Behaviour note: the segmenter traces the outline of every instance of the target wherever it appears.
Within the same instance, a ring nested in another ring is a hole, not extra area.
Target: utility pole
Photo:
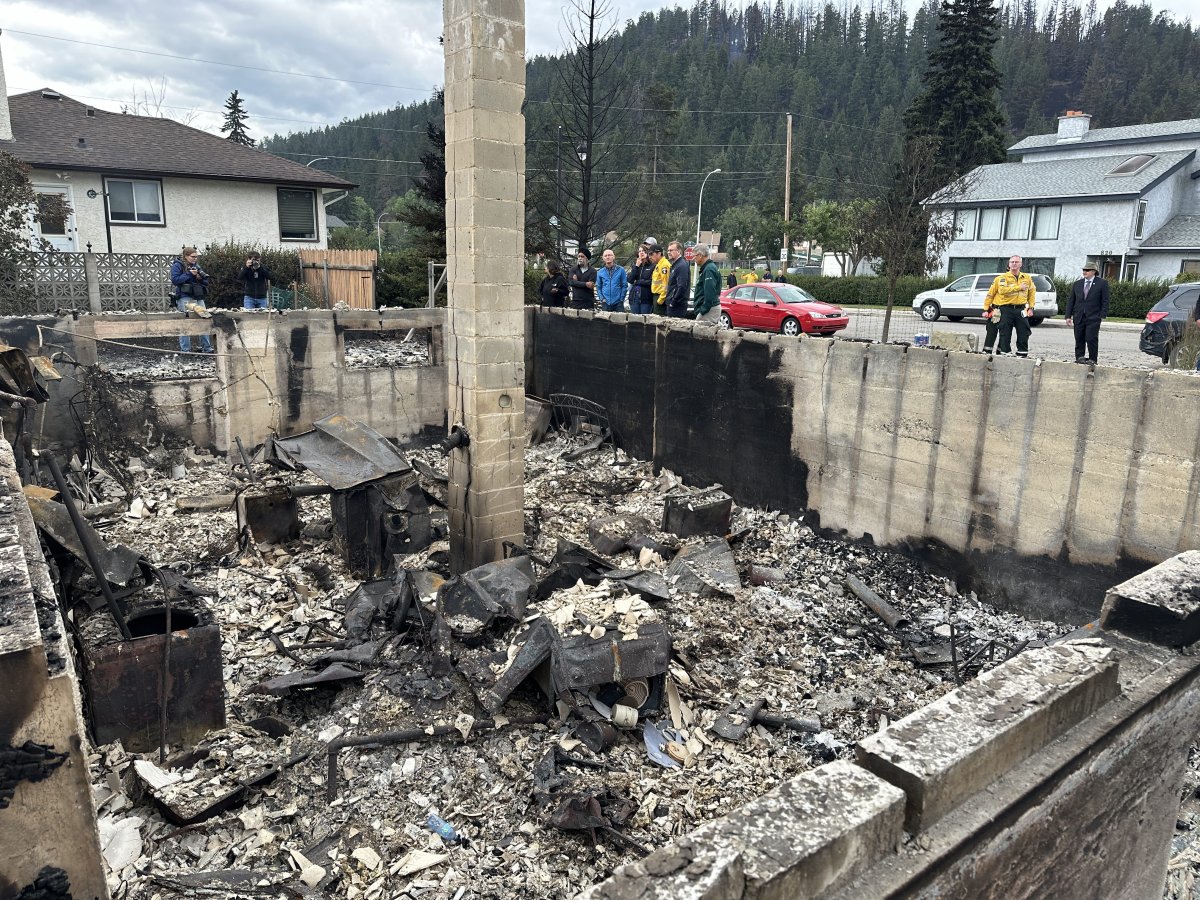
[[[783,236],[783,248],[781,270],[780,274],[785,277],[787,273],[787,266],[790,256],[790,246],[786,223],[790,220],[790,182],[792,147],[792,136],[793,114],[787,113],[787,133],[786,137],[784,199],[783,215],[785,222],[785,230]]]
[[[557,129],[556,154],[556,203],[554,215],[556,222],[561,223],[555,225],[556,234],[557,256],[560,262],[564,254],[561,238],[562,204],[561,177],[562,160],[561,154],[562,126],[558,124]]]

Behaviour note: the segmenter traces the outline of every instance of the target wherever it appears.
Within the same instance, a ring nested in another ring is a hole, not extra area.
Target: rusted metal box
[[[285,487],[259,491],[248,491],[238,495],[237,506],[239,530],[248,526],[255,541],[260,544],[285,544],[299,537],[301,531],[297,498],[291,495]]]
[[[94,613],[90,618],[102,617],[97,627],[82,629],[89,717],[94,739],[99,744],[120,740],[129,751],[146,752],[159,747],[163,680],[165,609],[160,601],[132,607],[127,620],[134,639],[126,641],[108,631],[105,612]],[[192,746],[209,731],[225,727],[226,719],[220,629],[210,609],[201,600],[190,598],[173,605],[167,704],[167,741],[174,747]]]

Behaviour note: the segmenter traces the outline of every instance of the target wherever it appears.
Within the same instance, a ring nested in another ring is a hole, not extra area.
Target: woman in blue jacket
[[[209,277],[198,265],[198,250],[194,247],[185,247],[172,264],[170,278],[174,287],[172,296],[179,311],[186,315],[190,308],[206,309],[205,297],[208,289]],[[201,352],[212,353],[213,349],[210,337],[206,334],[200,336]],[[191,352],[191,340],[189,335],[180,335],[179,344],[182,352]]]

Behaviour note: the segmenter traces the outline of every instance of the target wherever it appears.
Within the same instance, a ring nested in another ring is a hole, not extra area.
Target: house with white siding
[[[49,88],[7,97],[0,63],[0,148],[31,167],[31,179],[37,195],[63,195],[72,213],[67,217],[30,219],[30,230],[60,250],[120,253],[178,253],[182,246],[230,241],[280,247],[323,249],[327,240],[326,207],[356,185],[344,179],[167,119],[110,112],[88,106]]]
[[[1009,255],[1022,255],[1025,271],[1076,278],[1085,260],[1097,261],[1103,275],[1109,279],[1174,278],[1182,272],[1200,272],[1200,119],[1093,129],[1089,115],[1072,111],[1059,118],[1057,133],[1027,137],[1008,149],[1009,162],[978,167],[966,179],[964,193],[943,207],[955,215],[956,237],[943,254],[940,272],[952,277],[979,272],[1004,272]]]

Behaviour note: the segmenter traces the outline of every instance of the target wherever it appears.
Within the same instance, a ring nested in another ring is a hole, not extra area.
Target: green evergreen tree
[[[226,111],[224,121],[220,131],[226,135],[226,139],[232,142],[246,146],[254,146],[256,142],[249,135],[245,129],[245,124],[248,119],[248,115],[244,108],[242,99],[236,89],[231,92],[224,105]]]
[[[996,10],[991,0],[943,0],[938,15],[937,42],[931,53],[921,95],[911,105],[905,118],[908,138],[930,138],[938,149],[938,162],[945,176],[960,175],[981,164],[1001,162],[1005,159],[1005,118],[998,101],[1000,74],[993,55],[999,26]]]

